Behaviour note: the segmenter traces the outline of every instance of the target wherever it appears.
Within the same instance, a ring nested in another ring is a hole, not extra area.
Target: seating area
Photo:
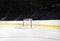
[[[42,0],[44,1],[40,0],[40,1],[35,0],[31,0],[27,1],[29,0],[22,1],[18,1],[20,0],[14,1],[15,0],[11,1],[13,0],[7,1],[8,0],[4,1],[0,1],[1,5],[0,3],[0,20],[2,21],[15,20],[21,20],[25,18],[32,18],[34,20],[52,20],[56,19],[54,20],[60,19],[60,15],[59,17],[60,11],[60,1],[58,0],[46,1]]]

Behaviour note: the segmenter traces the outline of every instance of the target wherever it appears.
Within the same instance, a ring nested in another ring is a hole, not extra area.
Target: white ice
[[[60,29],[57,29],[45,27],[38,27],[28,28],[24,27],[26,28],[19,26],[0,26],[0,41],[60,41]]]

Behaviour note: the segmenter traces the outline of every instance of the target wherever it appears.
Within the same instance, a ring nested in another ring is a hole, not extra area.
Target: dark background
[[[60,0],[0,0],[0,19],[1,21],[12,20],[21,20],[25,18],[32,18],[34,20],[59,20],[60,18]]]

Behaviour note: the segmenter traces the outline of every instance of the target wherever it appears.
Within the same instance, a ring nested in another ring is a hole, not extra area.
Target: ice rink
[[[32,28],[25,27],[21,26],[1,26],[0,24],[0,41],[60,41],[60,29],[56,28],[43,27],[42,26],[38,27],[33,26]],[[51,22],[50,21],[50,23],[51,23]]]
[[[13,27],[5,27],[1,26],[3,27],[0,26],[0,41],[60,41],[60,29],[55,29],[44,27],[37,28],[33,28],[31,29],[32,28],[28,29],[21,29],[18,27],[19,28]]]

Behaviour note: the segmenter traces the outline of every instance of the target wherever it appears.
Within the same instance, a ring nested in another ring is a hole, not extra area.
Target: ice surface
[[[45,27],[35,27],[31,28],[19,26],[0,26],[0,41],[60,41],[60,29],[57,29]]]

